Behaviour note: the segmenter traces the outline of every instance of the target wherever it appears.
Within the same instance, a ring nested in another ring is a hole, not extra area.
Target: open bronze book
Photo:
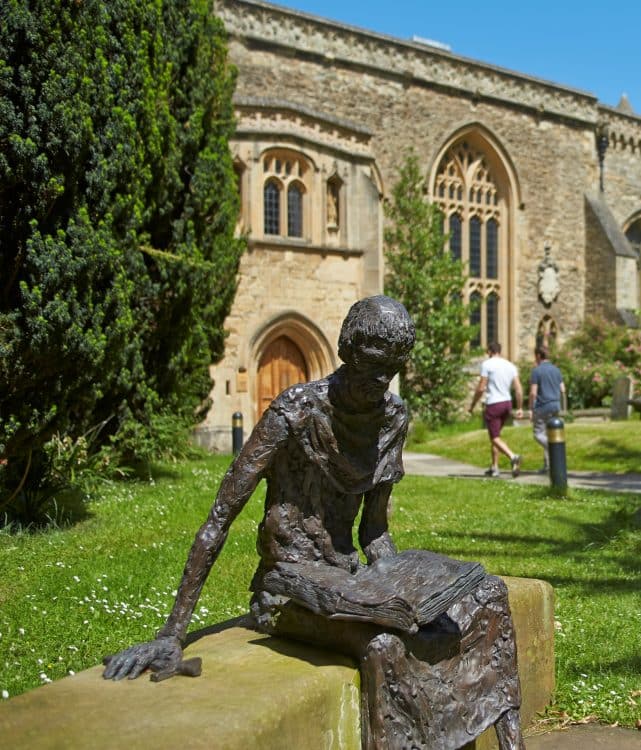
[[[389,557],[382,558],[352,574],[340,568],[319,562],[279,563],[264,576],[264,586],[269,593],[284,595],[316,613],[335,619],[366,621],[412,633],[445,612],[451,605],[476,588],[485,576],[485,571],[479,563],[458,561],[437,553],[421,550],[408,550]]]

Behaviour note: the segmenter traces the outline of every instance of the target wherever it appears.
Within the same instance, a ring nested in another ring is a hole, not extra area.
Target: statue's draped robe
[[[398,482],[403,475],[402,449],[408,426],[405,408],[399,398],[388,393],[383,403],[364,414],[353,414],[341,408],[335,379],[329,378],[288,389],[272,403],[256,429],[259,444],[270,444],[273,454],[265,472],[267,483],[265,514],[258,536],[260,563],[252,583],[252,613],[260,630],[335,649],[357,658],[361,672],[363,749],[392,750],[415,748],[453,750],[471,741],[509,709],[520,706],[514,635],[505,586],[499,579],[488,575],[475,592],[464,597],[439,619],[412,636],[365,623],[342,622],[317,615],[280,596],[271,595],[263,586],[263,574],[278,562],[319,561],[354,572],[360,563],[352,538],[353,526],[364,498],[378,487]]]

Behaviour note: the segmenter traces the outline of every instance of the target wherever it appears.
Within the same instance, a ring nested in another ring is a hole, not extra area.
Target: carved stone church
[[[479,303],[474,321],[480,324],[479,345],[499,339],[507,356],[515,360],[530,355],[538,336],[568,338],[587,315],[596,314],[630,325],[639,306],[639,259],[641,244],[641,116],[634,113],[624,96],[617,107],[604,106],[591,94],[465,58],[422,42],[397,39],[254,0],[215,0],[214,8],[229,32],[230,61],[239,69],[235,100],[237,131],[231,144],[243,206],[238,229],[248,235],[248,249],[241,262],[238,293],[225,327],[229,332],[224,360],[211,368],[213,407],[198,432],[201,443],[215,449],[230,450],[232,414],[242,413],[247,434],[272,398],[290,384],[323,376],[337,366],[336,343],[341,321],[354,300],[383,291],[383,208],[408,147],[417,153],[428,187],[428,198],[443,208],[450,252],[465,262],[469,277],[463,294]]]

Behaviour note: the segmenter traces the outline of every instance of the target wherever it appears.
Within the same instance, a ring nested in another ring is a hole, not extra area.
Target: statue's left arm
[[[263,417],[223,479],[215,502],[206,521],[199,530],[189,553],[172,611],[166,623],[158,632],[155,640],[133,646],[105,659],[106,668],[104,674],[105,679],[135,678],[149,667],[163,677],[181,673],[190,674],[190,669],[182,659],[182,648],[191,617],[209,572],[224,544],[231,524],[244,506],[268,468],[277,450],[287,441],[287,428],[283,417],[270,408]]]
[[[388,524],[388,513],[390,497],[393,484],[391,482],[378,485],[373,489],[365,493],[363,511],[359,528],[359,542],[369,564],[380,558],[396,554],[396,548],[389,533]]]

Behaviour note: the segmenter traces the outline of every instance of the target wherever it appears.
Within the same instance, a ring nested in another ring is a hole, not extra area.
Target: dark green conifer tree
[[[239,197],[227,140],[233,131],[232,93],[236,74],[227,59],[225,31],[205,0],[6,0],[0,9],[0,450],[5,488],[12,492],[17,482],[36,482],[42,446],[56,433],[76,437],[107,419],[101,438],[113,437],[131,452],[154,445],[154,424],[164,413],[193,420],[209,389],[208,365],[223,356],[223,322],[233,300],[242,242],[234,237]]]

